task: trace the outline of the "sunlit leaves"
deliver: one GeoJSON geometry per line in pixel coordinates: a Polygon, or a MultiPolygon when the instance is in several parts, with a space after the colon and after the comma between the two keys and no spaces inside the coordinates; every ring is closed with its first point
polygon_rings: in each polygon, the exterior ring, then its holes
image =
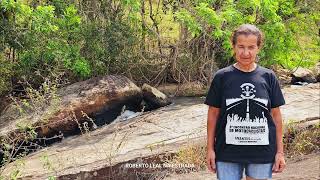
{"type": "Polygon", "coordinates": [[[176,16],[177,19],[184,24],[185,24],[188,29],[192,34],[192,36],[194,36],[199,35],[202,29],[198,22],[197,21],[187,10],[183,9],[177,13],[176,16]]]}
{"type": "Polygon", "coordinates": [[[265,21],[274,22],[278,22],[282,20],[280,16],[277,13],[279,6],[279,2],[274,0],[265,0],[261,2],[263,3],[262,4],[261,8],[262,12],[262,17],[263,17],[265,21]]]}
{"type": "MultiPolygon", "coordinates": [[[[24,41],[19,43],[19,39],[13,39],[20,45],[21,50],[17,49],[19,54],[18,67],[22,74],[26,73],[26,76],[32,76],[32,73],[35,69],[54,66],[60,67],[75,74],[75,76],[84,77],[88,77],[91,73],[90,65],[80,54],[81,47],[79,43],[82,40],[80,32],[81,24],[81,18],[78,14],[76,7],[74,5],[66,6],[61,15],[57,18],[55,11],[55,7],[51,5],[46,5],[33,7],[21,1],[15,1],[7,0],[1,2],[1,10],[11,11],[8,24],[12,24],[12,26],[7,26],[6,31],[13,32],[21,35],[20,39],[24,41]],[[14,18],[11,18],[14,12],[14,18]]],[[[6,34],[1,35],[6,37],[6,34]]]]}
{"type": "Polygon", "coordinates": [[[208,7],[208,4],[206,3],[201,3],[195,8],[196,10],[198,15],[202,18],[210,25],[212,25],[218,28],[220,28],[222,23],[222,20],[212,8],[208,7]]]}
{"type": "Polygon", "coordinates": [[[56,25],[55,26],[54,9],[56,9],[52,6],[39,6],[33,11],[32,20],[32,30],[33,28],[36,32],[43,33],[47,33],[56,31],[60,28],[56,25]]]}
{"type": "Polygon", "coordinates": [[[2,0],[1,2],[0,0],[0,4],[2,8],[6,11],[10,11],[15,10],[15,7],[16,9],[18,3],[14,0],[2,0]]]}
{"type": "Polygon", "coordinates": [[[80,57],[80,58],[75,60],[74,64],[72,66],[72,70],[73,70],[81,76],[83,77],[87,77],[91,74],[91,70],[90,66],[86,60],[84,58],[80,57]]]}
{"type": "Polygon", "coordinates": [[[128,16],[127,16],[130,22],[131,21],[133,23],[137,23],[139,21],[139,17],[138,15],[140,11],[141,5],[139,0],[121,0],[122,5],[124,6],[127,11],[128,9],[128,16]]]}

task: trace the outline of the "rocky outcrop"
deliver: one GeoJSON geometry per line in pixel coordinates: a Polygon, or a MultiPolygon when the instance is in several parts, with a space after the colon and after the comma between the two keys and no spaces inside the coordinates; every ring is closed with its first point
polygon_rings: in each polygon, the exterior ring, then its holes
{"type": "Polygon", "coordinates": [[[109,123],[120,114],[123,106],[125,105],[127,110],[140,110],[141,106],[140,106],[142,99],[142,90],[127,78],[123,76],[116,76],[110,75],[99,78],[100,77],[93,78],[83,82],[76,83],[60,90],[60,93],[62,97],[62,104],[63,108],[56,117],[59,119],[64,119],[64,117],[70,116],[70,112],[74,113],[77,118],[81,119],[82,115],[81,111],[85,112],[90,117],[94,119],[97,125],[101,125],[109,123]]]}
{"type": "Polygon", "coordinates": [[[296,83],[297,82],[302,82],[313,83],[317,82],[317,81],[312,71],[311,70],[300,67],[298,67],[296,71],[292,73],[292,84],[296,83]]]}
{"type": "Polygon", "coordinates": [[[281,108],[282,110],[284,120],[289,121],[299,121],[308,119],[320,119],[320,108],[319,110],[320,104],[320,98],[319,94],[320,90],[320,83],[316,83],[312,84],[309,84],[305,86],[293,85],[289,87],[284,88],[283,91],[285,97],[286,103],[286,105],[281,108]]]}
{"type": "Polygon", "coordinates": [[[292,77],[289,70],[279,67],[275,68],[273,68],[273,70],[276,74],[276,75],[278,78],[279,84],[280,82],[281,87],[285,87],[283,86],[291,84],[292,80],[292,77]]]}
{"type": "Polygon", "coordinates": [[[153,110],[170,104],[171,103],[165,94],[164,94],[157,89],[147,84],[143,84],[142,89],[143,94],[143,98],[145,102],[146,106],[145,110],[153,110]]]}
{"type": "Polygon", "coordinates": [[[313,74],[314,74],[317,81],[318,82],[320,82],[320,62],[316,63],[316,64],[312,69],[313,74]]]}
{"type": "MultiPolygon", "coordinates": [[[[204,141],[205,143],[206,130],[207,106],[192,99],[191,101],[181,101],[151,112],[146,112],[139,116],[126,121],[110,124],[81,136],[64,139],[61,143],[55,144],[42,150],[27,156],[21,160],[23,163],[20,167],[18,162],[11,163],[5,167],[2,174],[6,177],[19,168],[20,176],[23,179],[45,179],[51,176],[55,176],[59,179],[118,179],[126,174],[130,177],[137,176],[138,172],[144,170],[156,173],[162,169],[150,168],[130,168],[126,163],[137,164],[149,163],[148,157],[153,157],[158,154],[169,153],[177,153],[185,144],[204,141]],[[50,169],[46,168],[45,164],[50,164],[50,169]],[[45,163],[42,157],[47,157],[45,163]]],[[[319,111],[320,101],[319,92],[320,88],[319,83],[302,86],[295,86],[287,87],[283,89],[286,101],[286,105],[281,107],[284,121],[300,121],[319,118],[319,111]]],[[[150,162],[159,162],[155,159],[150,162]]],[[[200,102],[205,101],[201,97],[200,102]]]]}
{"type": "MultiPolygon", "coordinates": [[[[47,115],[46,120],[42,120],[43,116],[39,117],[24,117],[18,118],[10,116],[10,111],[6,112],[1,116],[0,123],[0,137],[1,141],[9,138],[10,140],[14,139],[13,145],[17,147],[22,146],[28,146],[25,141],[24,138],[25,129],[18,128],[18,124],[22,121],[27,122],[29,127],[35,127],[34,132],[36,133],[36,137],[31,138],[37,140],[41,139],[44,140],[40,146],[45,143],[48,144],[55,141],[45,141],[54,137],[58,137],[62,138],[70,135],[79,134],[80,132],[89,130],[98,126],[110,123],[113,120],[121,113],[123,106],[130,110],[141,110],[142,90],[127,78],[123,76],[110,76],[98,77],[73,84],[62,89],[58,93],[61,100],[60,104],[52,114],[47,115]]],[[[41,142],[30,140],[29,139],[30,143],[36,144],[41,142]]],[[[3,152],[0,151],[0,156],[2,161],[3,152]]],[[[47,108],[42,111],[49,111],[47,108]]],[[[16,154],[14,151],[12,154],[16,154]]]]}

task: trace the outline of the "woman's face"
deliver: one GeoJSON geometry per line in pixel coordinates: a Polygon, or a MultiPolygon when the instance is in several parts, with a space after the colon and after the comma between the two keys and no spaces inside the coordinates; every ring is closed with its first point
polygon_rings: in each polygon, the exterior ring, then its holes
{"type": "Polygon", "coordinates": [[[259,51],[259,48],[257,44],[258,37],[250,34],[251,35],[239,35],[237,38],[236,44],[233,47],[233,49],[235,53],[235,57],[237,62],[244,66],[246,66],[254,63],[257,55],[259,51]]]}

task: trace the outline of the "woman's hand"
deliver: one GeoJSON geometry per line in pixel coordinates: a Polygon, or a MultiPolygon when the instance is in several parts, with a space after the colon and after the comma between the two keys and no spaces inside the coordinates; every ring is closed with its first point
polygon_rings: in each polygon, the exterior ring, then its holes
{"type": "Polygon", "coordinates": [[[282,117],[281,112],[279,107],[277,107],[271,109],[271,115],[275,124],[276,128],[276,142],[277,152],[275,158],[275,162],[272,169],[273,172],[278,173],[282,172],[284,169],[286,164],[285,162],[283,150],[283,139],[282,126],[283,128],[282,121],[282,117]]]}
{"type": "Polygon", "coordinates": [[[207,166],[209,171],[215,173],[216,173],[216,169],[215,158],[215,154],[214,150],[208,150],[207,155],[207,166]]]}
{"type": "Polygon", "coordinates": [[[286,165],[284,155],[284,153],[277,153],[275,157],[275,162],[273,166],[272,171],[276,173],[281,173],[284,169],[286,165]]]}
{"type": "Polygon", "coordinates": [[[209,106],[208,110],[207,127],[207,166],[209,171],[214,173],[216,172],[215,155],[214,149],[215,139],[215,135],[216,125],[220,112],[220,108],[212,107],[214,106],[209,106]]]}

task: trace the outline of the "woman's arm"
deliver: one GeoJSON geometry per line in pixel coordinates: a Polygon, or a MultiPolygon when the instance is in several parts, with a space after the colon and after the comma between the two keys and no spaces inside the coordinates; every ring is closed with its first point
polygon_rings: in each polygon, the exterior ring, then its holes
{"type": "Polygon", "coordinates": [[[220,108],[209,106],[208,112],[207,123],[207,166],[210,171],[215,173],[216,172],[215,159],[214,145],[215,139],[216,123],[218,119],[220,111],[220,108]]]}
{"type": "Polygon", "coordinates": [[[282,121],[282,117],[281,112],[279,107],[277,107],[271,109],[271,115],[275,124],[276,128],[276,138],[277,152],[275,158],[275,162],[273,167],[273,171],[276,172],[282,172],[285,167],[285,163],[284,154],[282,136],[283,138],[282,128],[283,124],[282,121]]]}

